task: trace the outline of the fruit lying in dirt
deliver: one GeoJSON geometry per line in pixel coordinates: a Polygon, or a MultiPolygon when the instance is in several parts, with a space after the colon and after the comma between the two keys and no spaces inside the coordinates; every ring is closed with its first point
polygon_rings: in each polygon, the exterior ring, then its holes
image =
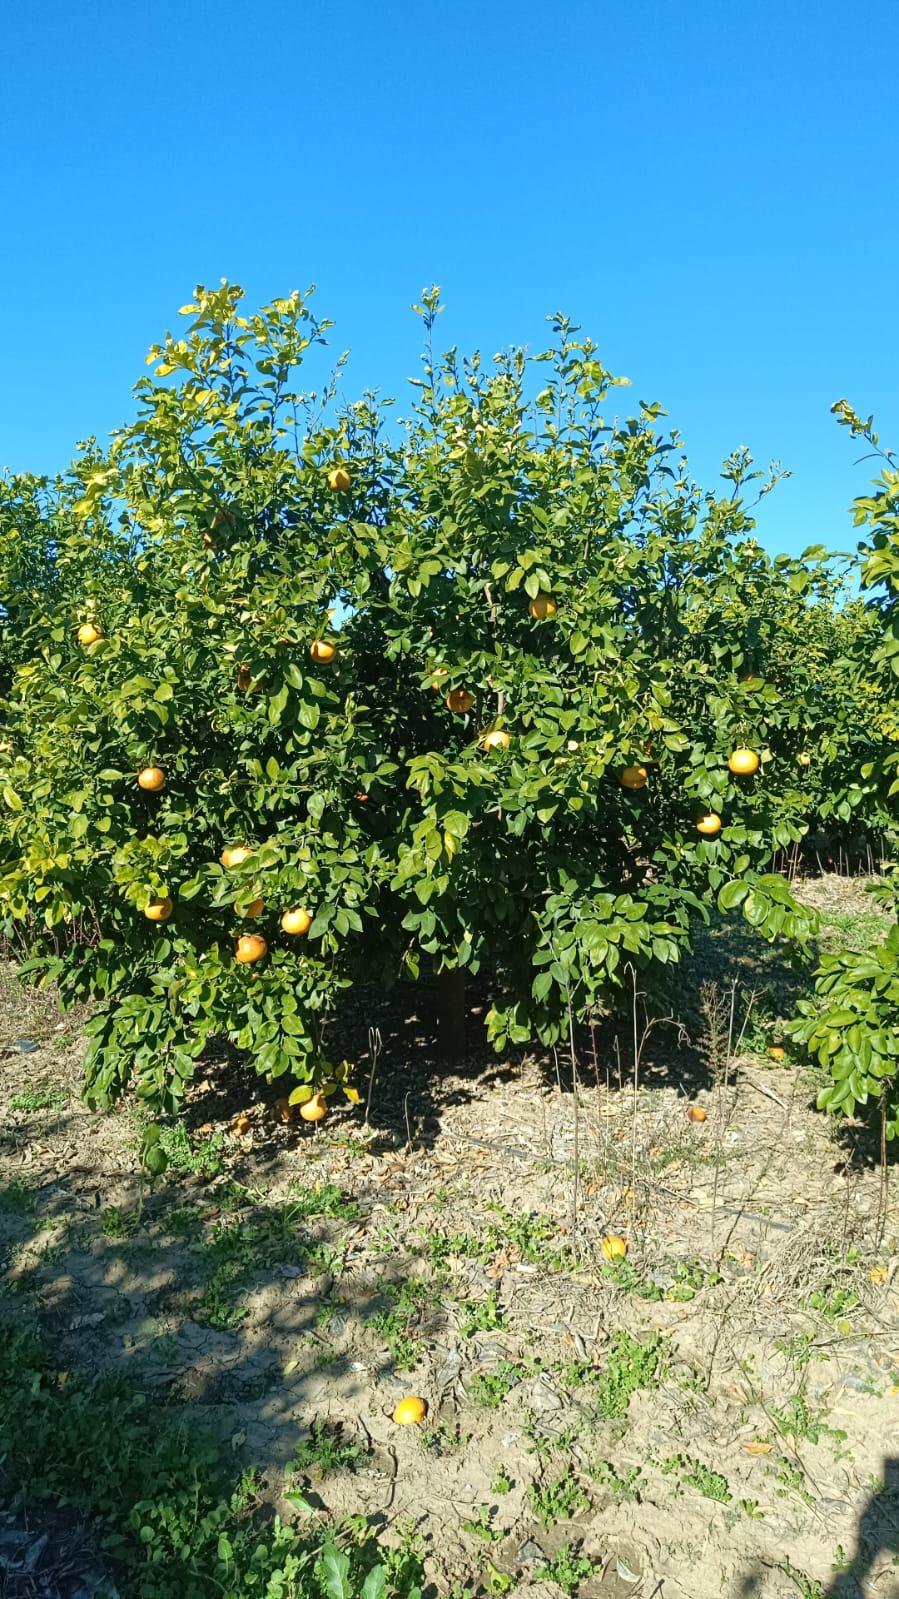
{"type": "Polygon", "coordinates": [[[722,818],[715,813],[707,813],[698,818],[695,825],[697,829],[703,836],[714,837],[720,832],[722,825],[722,818]]]}
{"type": "Polygon", "coordinates": [[[337,492],[345,492],[349,489],[351,480],[349,471],[344,467],[335,467],[330,470],[328,474],[328,483],[330,488],[337,492]]]}
{"type": "Polygon", "coordinates": [[[264,900],[260,897],[256,897],[248,904],[244,910],[236,913],[246,918],[255,918],[262,914],[264,907],[264,900]]]}
{"type": "Polygon", "coordinates": [[[88,646],[100,640],[103,636],[102,632],[94,623],[86,622],[81,625],[78,629],[77,636],[79,642],[84,646],[88,646]]]}
{"type": "Polygon", "coordinates": [[[627,1254],[627,1242],[618,1235],[606,1235],[601,1242],[601,1251],[605,1259],[609,1262],[625,1258],[627,1254]]]}
{"type": "Polygon", "coordinates": [[[687,1116],[692,1122],[699,1123],[705,1122],[707,1118],[705,1110],[698,1106],[694,1105],[687,1106],[687,1116]]]}
{"type": "Polygon", "coordinates": [[[474,703],[474,697],[467,689],[454,689],[446,697],[446,704],[450,711],[456,714],[466,714],[472,707],[474,703]]]}
{"type": "Polygon", "coordinates": [[[235,958],[238,963],[249,964],[259,960],[266,955],[268,946],[265,939],[258,935],[243,935],[238,939],[235,951],[235,958]]]}
{"type": "Polygon", "coordinates": [[[299,1111],[300,1116],[305,1122],[316,1123],[324,1119],[327,1113],[327,1105],[324,1097],[321,1093],[317,1093],[301,1105],[299,1111]]]}
{"type": "Polygon", "coordinates": [[[251,1131],[252,1125],[252,1120],[248,1113],[244,1112],[239,1114],[232,1123],[232,1131],[239,1136],[244,1136],[251,1131]]]}
{"type": "Polygon", "coordinates": [[[310,646],[310,657],[316,664],[329,664],[333,662],[337,654],[336,645],[330,640],[314,639],[310,646]]]}
{"type": "Polygon", "coordinates": [[[541,592],[531,600],[529,608],[531,617],[538,620],[543,620],[556,614],[557,610],[557,603],[550,595],[541,592]]]}
{"type": "Polygon", "coordinates": [[[745,747],[738,747],[732,753],[728,760],[728,766],[731,772],[737,775],[753,775],[759,768],[759,757],[755,752],[745,747]]]}
{"type": "Polygon", "coordinates": [[[285,1123],[293,1120],[293,1110],[287,1097],[281,1097],[274,1102],[273,1107],[273,1112],[277,1119],[285,1123]]]}
{"type": "Polygon", "coordinates": [[[173,909],[173,900],[167,896],[160,898],[155,898],[150,901],[144,911],[145,918],[153,922],[164,922],[171,916],[173,909]]]}
{"type": "Polygon", "coordinates": [[[769,1058],[775,1061],[783,1061],[786,1056],[786,1050],[781,1046],[770,1046],[767,1052],[769,1058]]]}
{"type": "Polygon", "coordinates": [[[631,765],[623,768],[620,774],[620,782],[623,787],[630,790],[640,790],[646,785],[648,778],[647,769],[641,765],[631,765]]]}
{"type": "Polygon", "coordinates": [[[495,749],[508,749],[511,742],[511,738],[508,732],[503,729],[493,729],[487,733],[483,740],[483,748],[487,751],[495,749]]]}
{"type": "Polygon", "coordinates": [[[303,908],[294,908],[284,912],[280,921],[281,928],[285,933],[295,936],[304,936],[313,922],[313,915],[303,908]]]}
{"type": "Polygon", "coordinates": [[[138,772],[137,777],[138,786],[143,790],[149,792],[160,792],[166,785],[166,777],[164,771],[156,765],[151,765],[138,772]]]}
{"type": "Polygon", "coordinates": [[[249,847],[242,845],[224,847],[220,856],[221,864],[227,869],[238,867],[251,857],[253,851],[249,847]]]}
{"type": "Polygon", "coordinates": [[[398,1402],[393,1412],[392,1418],[395,1424],[400,1425],[420,1424],[425,1418],[427,1413],[427,1404],[420,1396],[406,1396],[398,1402]]]}

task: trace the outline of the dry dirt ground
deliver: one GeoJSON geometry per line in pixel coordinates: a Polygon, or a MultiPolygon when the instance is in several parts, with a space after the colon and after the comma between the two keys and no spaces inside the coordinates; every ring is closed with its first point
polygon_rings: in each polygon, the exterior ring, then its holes
{"type": "Polygon", "coordinates": [[[899,1297],[896,1208],[865,1142],[839,1137],[814,1109],[810,1081],[796,1065],[770,1066],[751,1027],[728,1050],[730,991],[707,991],[689,1040],[663,1025],[642,1039],[635,1085],[632,1039],[581,1039],[577,1094],[565,1059],[472,1057],[456,1075],[434,1076],[429,1038],[411,992],[376,1017],[384,1038],[367,1127],[363,1107],[334,1110],[320,1130],[278,1120],[276,1094],[227,1055],[210,1061],[190,1100],[187,1135],[169,1135],[170,1172],[146,1189],[136,1174],[139,1115],[133,1104],[96,1116],[78,1100],[81,1045],[76,1022],[20,991],[7,971],[0,982],[0,1334],[26,1315],[38,1316],[64,1367],[118,1371],[220,1429],[224,1447],[260,1466],[285,1517],[371,1514],[392,1538],[415,1529],[437,1593],[626,1599],[897,1599],[899,1591],[899,1297]],[[422,1428],[393,1425],[396,1399],[411,1392],[428,1401],[422,1428]],[[626,1260],[609,1265],[600,1243],[611,1232],[627,1240],[626,1260]]]}

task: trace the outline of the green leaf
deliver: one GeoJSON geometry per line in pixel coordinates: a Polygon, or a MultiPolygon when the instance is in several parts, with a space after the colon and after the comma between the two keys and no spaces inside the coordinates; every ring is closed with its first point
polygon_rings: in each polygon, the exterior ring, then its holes
{"type": "Polygon", "coordinates": [[[350,1560],[346,1554],[337,1550],[333,1544],[328,1544],[323,1549],[317,1565],[317,1574],[328,1599],[353,1599],[351,1584],[349,1580],[350,1568],[350,1560]]]}

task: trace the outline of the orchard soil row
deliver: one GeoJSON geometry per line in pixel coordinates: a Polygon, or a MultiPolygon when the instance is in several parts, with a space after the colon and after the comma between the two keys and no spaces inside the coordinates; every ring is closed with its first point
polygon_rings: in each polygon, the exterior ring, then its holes
{"type": "MultiPolygon", "coordinates": [[[[692,964],[694,1003],[685,1031],[663,1022],[643,1040],[636,1083],[629,1029],[581,1040],[576,1096],[567,1058],[487,1056],[471,1017],[472,1055],[452,1076],[437,1073],[420,998],[411,988],[345,1022],[365,1075],[368,1025],[380,1027],[382,1045],[367,1127],[363,1107],[334,1109],[321,1129],[279,1120],[277,1086],[262,1088],[226,1050],[210,1058],[192,1092],[184,1132],[169,1133],[170,1168],[161,1182],[142,1188],[135,1157],[141,1122],[133,1101],[102,1117],[79,1102],[80,1023],[17,987],[10,967],[0,975],[0,1336],[30,1320],[42,1326],[61,1370],[121,1371],[189,1424],[211,1423],[231,1453],[262,1468],[272,1500],[287,1519],[368,1514],[390,1540],[419,1539],[435,1592],[652,1599],[855,1599],[899,1596],[899,1344],[896,1213],[874,1148],[815,1112],[812,1080],[796,1062],[773,1068],[764,1052],[793,979],[752,945],[729,950],[726,971],[713,939],[692,964]],[[403,1394],[421,1394],[429,1408],[423,1427],[397,1428],[390,1415],[403,1394]],[[609,1267],[599,1245],[610,1231],[628,1240],[627,1260],[609,1267]],[[749,1021],[728,1051],[732,980],[737,1015],[749,1021]]],[[[831,877],[807,889],[837,929],[867,922],[860,888],[831,877]]],[[[0,1566],[4,1532],[42,1531],[25,1509],[0,1524],[0,1566]]]]}

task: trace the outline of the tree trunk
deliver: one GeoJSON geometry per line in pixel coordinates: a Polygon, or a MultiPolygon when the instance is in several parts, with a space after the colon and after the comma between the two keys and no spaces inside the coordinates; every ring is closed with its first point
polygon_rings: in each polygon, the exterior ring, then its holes
{"type": "Polygon", "coordinates": [[[466,974],[463,967],[438,973],[436,1001],[437,1040],[439,1054],[446,1062],[458,1062],[464,1057],[466,1050],[466,1025],[467,1013],[466,974]]]}

